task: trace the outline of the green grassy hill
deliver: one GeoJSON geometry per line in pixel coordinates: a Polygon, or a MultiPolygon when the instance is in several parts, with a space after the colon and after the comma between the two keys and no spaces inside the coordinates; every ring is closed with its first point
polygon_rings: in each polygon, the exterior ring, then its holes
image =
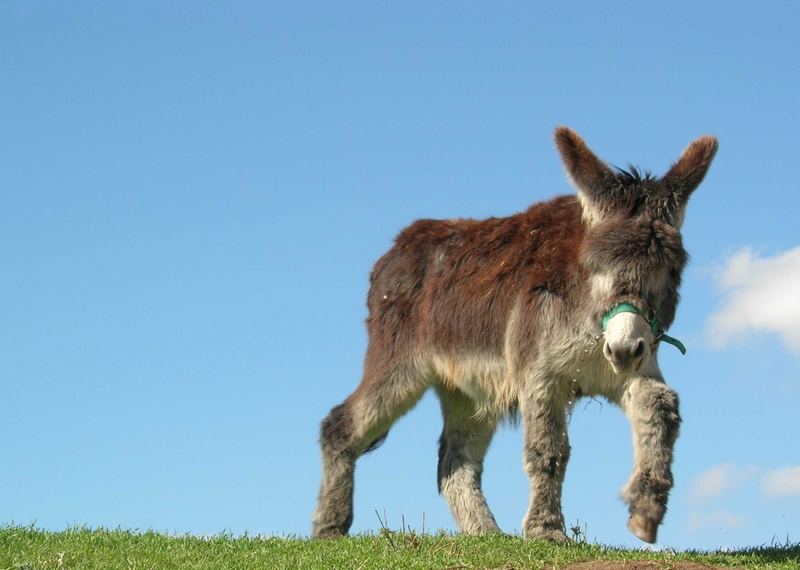
{"type": "Polygon", "coordinates": [[[314,541],[308,539],[217,536],[173,536],[149,532],[75,528],[60,532],[43,531],[28,527],[0,527],[0,570],[79,569],[234,569],[238,570],[295,568],[310,569],[484,569],[554,569],[589,562],[575,567],[581,569],[606,568],[662,570],[686,568],[727,567],[770,569],[800,569],[800,545],[761,547],[732,552],[701,553],[687,552],[682,553],[633,551],[586,544],[556,545],[509,536],[466,537],[447,535],[424,535],[384,531],[377,535],[362,535],[349,538],[314,541]],[[626,563],[609,565],[600,561],[626,563]]]}

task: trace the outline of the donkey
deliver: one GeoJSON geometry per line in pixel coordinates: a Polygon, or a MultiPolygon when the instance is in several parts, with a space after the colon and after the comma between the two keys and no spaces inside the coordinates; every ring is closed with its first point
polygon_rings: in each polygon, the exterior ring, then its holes
{"type": "Polygon", "coordinates": [[[523,464],[530,481],[530,501],[521,527],[525,537],[567,541],[561,505],[562,485],[570,452],[567,433],[567,414],[578,397],[601,396],[620,406],[632,423],[635,465],[621,496],[629,506],[628,529],[642,541],[655,542],[673,482],[671,464],[680,422],[677,394],[665,384],[656,359],[660,340],[683,346],[663,333],[674,320],[682,271],[687,260],[680,233],[688,199],[704,177],[717,150],[717,139],[707,135],[692,142],[663,178],[619,169],[600,161],[575,132],[562,126],[555,131],[555,142],[577,196],[556,197],[510,217],[481,220],[418,220],[400,233],[391,249],[376,262],[370,278],[367,326],[369,338],[362,382],[343,403],[333,408],[321,424],[323,477],[313,524],[313,537],[344,536],[352,525],[354,468],[357,457],[381,444],[393,422],[412,408],[430,385],[440,398],[444,424],[439,447],[438,486],[462,532],[469,534],[500,532],[481,489],[483,460],[499,420],[521,417],[524,428],[523,464]]]}

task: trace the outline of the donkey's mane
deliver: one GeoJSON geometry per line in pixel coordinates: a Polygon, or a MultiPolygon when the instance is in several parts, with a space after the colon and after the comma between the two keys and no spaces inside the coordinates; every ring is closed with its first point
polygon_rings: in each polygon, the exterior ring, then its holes
{"type": "Polygon", "coordinates": [[[658,177],[652,175],[652,173],[648,171],[642,171],[637,167],[632,165],[628,165],[628,170],[612,165],[615,171],[616,178],[619,185],[624,186],[633,186],[638,185],[644,182],[648,182],[658,180],[658,177]]]}

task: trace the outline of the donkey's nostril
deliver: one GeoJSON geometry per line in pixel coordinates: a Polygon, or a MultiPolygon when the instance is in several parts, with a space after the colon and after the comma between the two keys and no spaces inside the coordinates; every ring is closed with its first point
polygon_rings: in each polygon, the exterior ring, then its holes
{"type": "Polygon", "coordinates": [[[627,370],[638,369],[641,365],[647,350],[647,345],[644,339],[640,338],[635,340],[609,341],[604,344],[603,353],[606,359],[611,363],[615,370],[627,370]]]}
{"type": "Polygon", "coordinates": [[[609,361],[613,359],[613,351],[610,346],[609,342],[605,342],[603,348],[603,353],[606,359],[610,360],[609,361]]]}

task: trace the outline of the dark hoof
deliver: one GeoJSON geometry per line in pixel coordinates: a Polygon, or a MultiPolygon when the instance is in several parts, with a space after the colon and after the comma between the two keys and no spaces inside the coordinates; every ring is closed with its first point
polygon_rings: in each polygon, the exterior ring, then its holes
{"type": "Polygon", "coordinates": [[[649,520],[639,515],[631,515],[627,524],[627,528],[638,538],[643,541],[651,544],[656,542],[658,525],[655,521],[649,520]]]}

